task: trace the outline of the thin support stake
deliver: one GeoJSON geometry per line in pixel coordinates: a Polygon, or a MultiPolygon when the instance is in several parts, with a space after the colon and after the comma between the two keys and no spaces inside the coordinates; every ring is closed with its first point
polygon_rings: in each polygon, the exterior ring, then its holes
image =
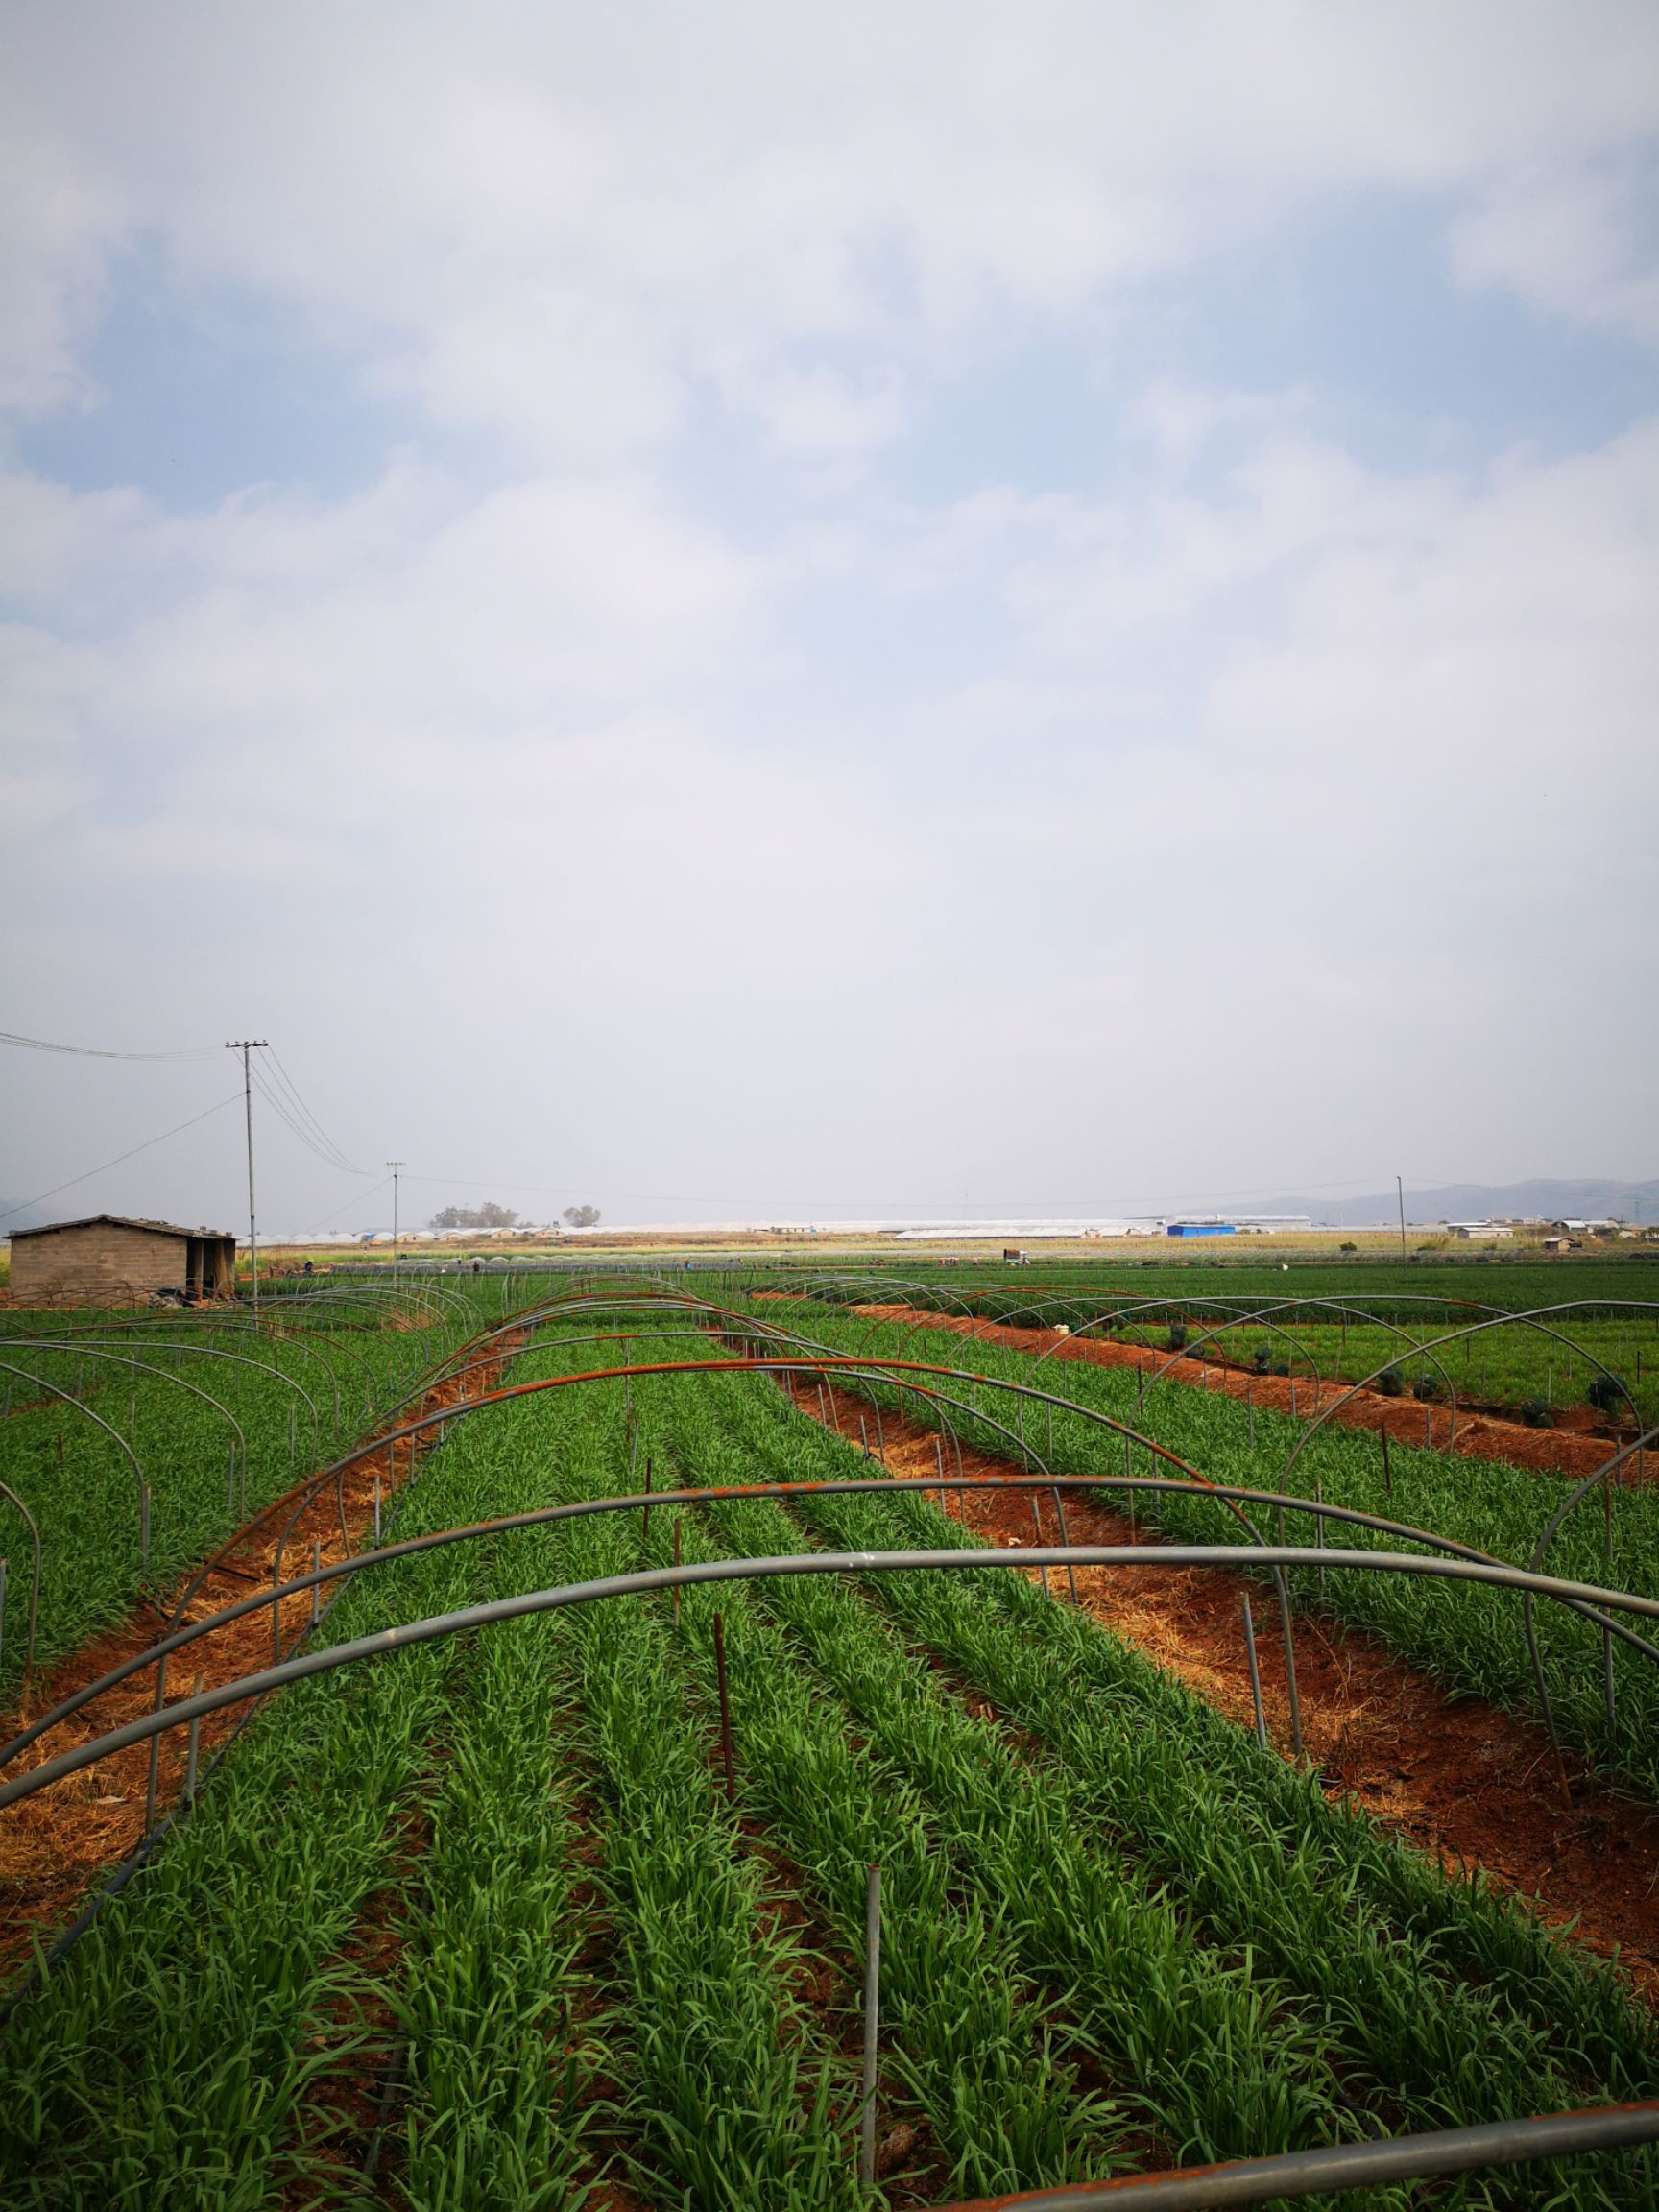
{"type": "MultiPolygon", "coordinates": [[[[160,1735],[158,1731],[150,1741],[144,1834],[148,1836],[154,1827],[157,1789],[160,1735]]],[[[165,1702],[167,1654],[163,1653],[157,1663],[155,1710],[159,1713],[165,1702]]]]}
{"type": "MultiPolygon", "coordinates": [[[[321,1589],[320,1584],[314,1581],[312,1586],[310,1621],[313,1627],[318,1624],[320,1618],[321,1589]]],[[[313,1574],[319,1573],[322,1563],[322,1550],[320,1538],[315,1538],[313,1545],[313,1574]]]]}
{"type": "Polygon", "coordinates": [[[1240,1599],[1247,1660],[1253,1701],[1255,1730],[1259,1746],[1264,1751],[1269,1748],[1269,1744],[1263,1706],[1251,1602],[1248,1593],[1242,1593],[1240,1599]]]}
{"type": "Polygon", "coordinates": [[[1391,1501],[1392,1493],[1389,1439],[1385,1422],[1379,1422],[1379,1431],[1381,1442],[1385,1499],[1391,1501]]]}
{"type": "Polygon", "coordinates": [[[1289,1704],[1293,1758],[1299,1760],[1304,1755],[1294,1650],[1292,1621],[1286,1573],[1282,1567],[1273,1571],[1277,1591],[1286,1663],[1286,1685],[1289,1704]]]}
{"type": "MultiPolygon", "coordinates": [[[[1063,1494],[1057,1485],[1052,1493],[1060,1542],[1070,1550],[1070,1540],[1063,1494]]],[[[1067,1569],[1070,1598],[1073,1605],[1079,1601],[1074,1569],[1069,1561],[1067,1569]]]]}
{"type": "Polygon", "coordinates": [[[876,2175],[877,2080],[879,2013],[880,1943],[880,1865],[871,1864],[867,1877],[862,2088],[861,2102],[860,2181],[865,2190],[874,2189],[876,2175]]]}
{"type": "Polygon", "coordinates": [[[382,1504],[381,1479],[377,1469],[373,1475],[373,1536],[375,1548],[379,1548],[382,1541],[382,1504]]]}
{"type": "MultiPolygon", "coordinates": [[[[1036,1542],[1040,1549],[1043,1545],[1044,1540],[1039,1508],[1036,1493],[1029,1493],[1030,1509],[1036,1542]]],[[[1045,1595],[1050,1595],[1046,1569],[1040,1566],[1039,1571],[1041,1585],[1045,1595]]]]}
{"type": "MultiPolygon", "coordinates": [[[[1612,1630],[1603,1626],[1602,1634],[1603,1655],[1603,1692],[1606,1720],[1610,1736],[1617,1732],[1617,1719],[1612,1630]]],[[[1612,1487],[1610,1479],[1601,1483],[1603,1509],[1604,1559],[1607,1577],[1611,1577],[1613,1555],[1612,1527],[1612,1487]]]]}
{"type": "MultiPolygon", "coordinates": [[[[199,1713],[191,1719],[188,1728],[184,1800],[187,1807],[193,1807],[197,1791],[201,1717],[199,1713]]],[[[192,1699],[198,1695],[202,1678],[198,1675],[192,1680],[191,1691],[192,1699]]]]}
{"type": "MultiPolygon", "coordinates": [[[[681,1564],[681,1522],[677,1512],[673,1526],[673,1564],[677,1570],[681,1564]]],[[[676,1629],[680,1626],[681,1613],[681,1589],[677,1583],[673,1589],[673,1617],[676,1629]]]]}
{"type": "Polygon", "coordinates": [[[720,1719],[721,1747],[726,1793],[729,1800],[734,1798],[735,1789],[734,1769],[722,1615],[718,1610],[713,1614],[713,1634],[720,1719]]]}
{"type": "Polygon", "coordinates": [[[642,1510],[641,1540],[642,1549],[648,1546],[651,1506],[649,1502],[652,1485],[652,1459],[648,1454],[645,1462],[644,1487],[646,1495],[646,1503],[642,1510]]]}
{"type": "Polygon", "coordinates": [[[1603,1693],[1606,1722],[1610,1737],[1617,1731],[1617,1717],[1614,1668],[1613,1638],[1611,1629],[1603,1627],[1602,1633],[1603,1658],[1603,1693]]]}
{"type": "MultiPolygon", "coordinates": [[[[1315,1545],[1320,1550],[1324,1550],[1325,1534],[1325,1520],[1321,1513],[1315,1517],[1315,1545]]],[[[1318,1570],[1318,1591],[1319,1600],[1322,1605],[1326,1599],[1326,1572],[1322,1564],[1318,1570]]],[[[1322,1478],[1316,1478],[1314,1488],[1315,1502],[1322,1504],[1322,1478]]]]}

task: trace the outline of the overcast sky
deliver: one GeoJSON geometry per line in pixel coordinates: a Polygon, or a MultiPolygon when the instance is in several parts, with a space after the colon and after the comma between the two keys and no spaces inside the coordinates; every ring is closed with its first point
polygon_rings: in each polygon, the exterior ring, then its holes
{"type": "MultiPolygon", "coordinates": [[[[34,1197],[233,1094],[228,1038],[267,1037],[356,1177],[308,1152],[260,1101],[261,1219],[280,1230],[385,1221],[384,1160],[409,1162],[403,1218],[491,1196],[542,1218],[579,1199],[618,1219],[1119,1209],[1216,1193],[1658,1171],[1659,11],[1636,5],[1051,5],[176,7],[8,9],[0,100],[0,592],[4,598],[4,1027],[77,1046],[212,1052],[156,1065],[1,1052],[0,1206],[34,1197]]],[[[239,1111],[227,1109],[40,1205],[41,1218],[108,1208],[232,1224],[246,1212],[239,1111]]]]}

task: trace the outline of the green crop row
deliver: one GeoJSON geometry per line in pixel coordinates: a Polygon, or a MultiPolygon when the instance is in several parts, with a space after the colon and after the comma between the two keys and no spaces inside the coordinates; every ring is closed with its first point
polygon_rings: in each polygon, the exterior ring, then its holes
{"type": "MultiPolygon", "coordinates": [[[[794,1307],[787,1326],[838,1351],[923,1361],[1048,1391],[1119,1421],[1159,1441],[1214,1480],[1295,1494],[1397,1520],[1523,1566],[1569,1490],[1562,1479],[1469,1456],[1394,1444],[1385,1469],[1376,1436],[1331,1423],[1314,1435],[1286,1478],[1286,1460],[1307,1430],[1303,1422],[1167,1380],[1137,1405],[1138,1378],[1128,1370],[1049,1359],[950,1333],[876,1323],[822,1309],[794,1307]]],[[[1535,1716],[1539,1710],[1518,1599],[1510,1593],[1381,1573],[1306,1570],[1289,1577],[1298,1605],[1317,1606],[1380,1634],[1444,1683],[1535,1716]]],[[[1536,1607],[1537,1630],[1553,1714],[1564,1738],[1611,1770],[1659,1796],[1659,1669],[1621,1645],[1613,1651],[1614,1718],[1607,1715],[1600,1632],[1552,1603],[1536,1607]]],[[[1061,1472],[1108,1476],[1168,1473],[1091,1419],[1017,1401],[1003,1390],[978,1389],[967,1382],[946,1386],[966,1409],[950,1416],[958,1432],[978,1448],[1018,1461],[1020,1434],[1046,1467],[1061,1472]]],[[[1550,1572],[1659,1597],[1659,1494],[1645,1487],[1615,1489],[1604,1507],[1590,1500],[1570,1517],[1547,1556],[1550,1572]]],[[[1142,1493],[1139,1513],[1173,1537],[1236,1544],[1244,1533],[1224,1507],[1197,1496],[1142,1493]]],[[[1365,1531],[1330,1527],[1324,1541],[1351,1549],[1396,1549],[1365,1531]]],[[[1285,1542],[1314,1544],[1314,1517],[1289,1509],[1282,1517],[1285,1542]]],[[[911,1418],[931,1421],[924,1401],[903,1400],[911,1418]]],[[[1262,1533],[1278,1538],[1282,1521],[1269,1511],[1262,1533]]],[[[901,1394],[878,1384],[874,1394],[897,1407],[901,1394]]]]}
{"type": "MultiPolygon", "coordinates": [[[[1454,1881],[1362,1815],[1341,1808],[1083,1613],[1001,1570],[850,1579],[804,1576],[584,1605],[324,1677],[290,1691],[236,1744],[195,1815],[0,2039],[0,2200],[36,2205],[389,2202],[445,2212],[574,2205],[613,2176],[630,2198],[705,2212],[861,2203],[856,2180],[858,2003],[865,1868],[884,1871],[881,2132],[940,2195],[1036,2187],[1141,2163],[1228,2155],[1655,2092],[1655,2038],[1612,1974],[1479,1882],[1454,1881]],[[721,1613],[735,1746],[735,1801],[721,1789],[713,1615],[721,1613]],[[397,2048],[402,2085],[376,2138],[373,2096],[397,2048]]],[[[572,1387],[493,1407],[459,1424],[401,1501],[407,1527],[437,1527],[539,1503],[657,1486],[836,1479],[869,1464],[758,1378],[696,1375],[572,1387]]],[[[329,1638],[512,1591],[624,1571],[683,1557],[964,1544],[961,1527],[909,1493],[743,1502],[602,1515],[422,1554],[352,1584],[324,1626],[329,1638]]],[[[1442,2205],[1610,2207],[1647,2200],[1659,2176],[1641,2153],[1441,2188],[1442,2205]]],[[[584,1319],[519,1358],[516,1379],[589,1363],[584,1319]]],[[[1088,1426],[1062,1414],[1057,1452],[1088,1426]]]]}
{"type": "MultiPolygon", "coordinates": [[[[42,1991],[23,2002],[0,2039],[0,2167],[6,2202],[229,2208],[261,2205],[326,2154],[327,2130],[301,2125],[354,2039],[349,2020],[376,1993],[371,1970],[351,1956],[360,1912],[399,1873],[405,1828],[464,1690],[468,1653],[442,1643],[296,1686],[245,1735],[181,1831],[108,1911],[42,1991]]],[[[504,1456],[488,1416],[452,1435],[402,1499],[407,1531],[496,1512],[533,1494],[534,1472],[504,1456]]],[[[325,1621],[330,1640],[475,1600],[491,1584],[492,1559],[469,1545],[404,1559],[351,1586],[325,1621]]]]}
{"type": "Polygon", "coordinates": [[[1604,1288],[1545,1268],[1527,1287],[1539,1307],[1572,1302],[1569,1311],[1484,1328],[1429,1354],[1419,1349],[1483,1321],[1482,1305],[1520,1314],[1530,1301],[1507,1276],[1499,1299],[1482,1279],[1461,1280],[1455,1292],[1415,1298],[1375,1287],[1374,1270],[1316,1288],[1300,1273],[1236,1268],[1184,1281],[1185,1269],[1137,1280],[1138,1270],[1105,1270],[1117,1283],[1060,1279],[1046,1268],[1014,1283],[989,1285],[949,1276],[909,1282],[878,1273],[825,1283],[818,1293],[826,1304],[903,1303],[927,1310],[1022,1327],[1066,1326],[1170,1353],[1189,1342],[1198,1357],[1324,1382],[1359,1381],[1382,1371],[1385,1387],[1503,1409],[1546,1424],[1568,1409],[1595,1404],[1603,1419],[1659,1421],[1659,1262],[1625,1265],[1625,1306],[1615,1305],[1604,1288]],[[1236,1319],[1255,1306],[1262,1318],[1236,1319]]]}
{"type": "MultiPolygon", "coordinates": [[[[267,1315],[263,1328],[187,1318],[167,1327],[161,1316],[45,1350],[0,1346],[0,1357],[27,1369],[29,1381],[0,1427],[0,1476],[36,1519],[42,1549],[36,1664],[46,1664],[125,1615],[143,1593],[164,1593],[249,1516],[364,1436],[464,1339],[461,1318],[421,1326],[343,1326],[341,1314],[323,1311],[320,1329],[267,1315]],[[140,1473],[149,1489],[147,1567],[141,1554],[140,1473]],[[50,1396],[42,1382],[70,1394],[73,1404],[50,1396]]],[[[17,1508],[0,1495],[0,1554],[9,1560],[4,1633],[0,1640],[0,1703],[14,1695],[24,1660],[32,1548],[17,1508]]]]}

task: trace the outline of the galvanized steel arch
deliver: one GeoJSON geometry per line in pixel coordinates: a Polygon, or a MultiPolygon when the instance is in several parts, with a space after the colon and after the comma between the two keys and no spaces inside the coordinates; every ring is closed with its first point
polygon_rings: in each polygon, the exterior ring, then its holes
{"type": "MultiPolygon", "coordinates": [[[[240,1619],[377,1566],[440,1549],[570,1520],[646,1509],[663,1509],[733,1499],[787,1499],[798,1496],[912,1494],[925,1497],[938,1491],[1058,1489],[1082,1496],[1147,1489],[1166,1494],[1217,1498],[1272,1509],[1302,1511],[1310,1517],[1424,1546],[1445,1556],[1496,1567],[1509,1565],[1492,1554],[1384,1516],[1253,1486],[1168,1477],[1071,1476],[1044,1471],[1031,1475],[927,1476],[791,1480],[655,1489],[549,1505],[410,1537],[315,1567],[282,1583],[232,1600],[213,1614],[171,1626],[163,1637],[75,1691],[0,1748],[1,1769],[25,1748],[113,1687],[240,1619]]],[[[1623,1623],[1614,1623],[1615,1633],[1659,1667],[1659,1647],[1623,1623]]],[[[1574,1603],[1570,1609],[1597,1617],[1574,1603]]],[[[1163,1547],[1145,1547],[1156,1556],[1163,1547]]]]}
{"type": "Polygon", "coordinates": [[[1157,1566],[1302,1569],[1324,1565],[1334,1571],[1386,1572],[1509,1589],[1659,1619],[1659,1599],[1537,1574],[1504,1564],[1441,1556],[1287,1546],[1160,1545],[1156,1546],[1034,1546],[1018,1550],[874,1551],[834,1553],[808,1552],[689,1563],[549,1587],[429,1617],[313,1650],[186,1697],[75,1747],[0,1787],[0,1811],[121,1750],[229,1705],[242,1703],[310,1676],[480,1627],[611,1597],[643,1595],[719,1582],[808,1575],[922,1571],[974,1572],[995,1568],[1021,1573],[1035,1567],[1097,1566],[1132,1569],[1157,1566]]]}

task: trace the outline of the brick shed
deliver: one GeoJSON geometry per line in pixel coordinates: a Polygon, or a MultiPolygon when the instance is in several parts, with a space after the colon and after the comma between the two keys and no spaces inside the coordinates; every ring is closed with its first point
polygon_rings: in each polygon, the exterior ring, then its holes
{"type": "Polygon", "coordinates": [[[88,1305],[120,1306],[141,1303],[160,1291],[203,1299],[234,1295],[235,1238],[229,1234],[145,1219],[102,1214],[83,1219],[12,1232],[11,1292],[15,1303],[25,1306],[88,1305]]]}

